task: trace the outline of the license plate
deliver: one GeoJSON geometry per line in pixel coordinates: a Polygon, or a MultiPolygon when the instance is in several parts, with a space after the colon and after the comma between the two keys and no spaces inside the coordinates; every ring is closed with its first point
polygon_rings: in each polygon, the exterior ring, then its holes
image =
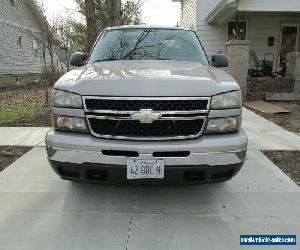
{"type": "Polygon", "coordinates": [[[162,179],[164,178],[164,161],[162,160],[128,160],[127,163],[127,179],[141,179],[145,178],[162,179]]]}

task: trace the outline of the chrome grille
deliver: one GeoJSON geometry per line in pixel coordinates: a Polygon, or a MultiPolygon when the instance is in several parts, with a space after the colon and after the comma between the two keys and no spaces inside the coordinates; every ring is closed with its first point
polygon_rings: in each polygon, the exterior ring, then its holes
{"type": "Polygon", "coordinates": [[[97,137],[120,139],[145,140],[161,140],[180,139],[195,138],[200,136],[205,126],[209,109],[210,98],[202,97],[150,97],[105,97],[83,96],[85,112],[89,127],[92,134],[97,137]]]}
{"type": "Polygon", "coordinates": [[[163,137],[188,136],[192,136],[199,133],[202,128],[204,120],[203,119],[189,120],[162,120],[154,121],[150,124],[143,124],[138,121],[126,120],[109,120],[90,118],[89,121],[91,125],[91,129],[97,134],[101,136],[110,135],[115,136],[145,138],[154,137],[163,137]]]}

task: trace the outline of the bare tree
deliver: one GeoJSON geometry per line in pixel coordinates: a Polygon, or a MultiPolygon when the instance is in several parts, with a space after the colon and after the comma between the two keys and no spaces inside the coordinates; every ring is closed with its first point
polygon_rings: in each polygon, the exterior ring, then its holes
{"type": "Polygon", "coordinates": [[[97,37],[96,15],[95,9],[95,5],[94,0],[85,0],[85,12],[87,27],[87,41],[88,39],[87,48],[89,52],[92,48],[95,41],[97,37]]]}
{"type": "Polygon", "coordinates": [[[55,27],[51,26],[48,21],[45,13],[46,11],[44,7],[41,3],[37,3],[34,1],[28,1],[28,5],[33,14],[36,18],[38,23],[40,24],[41,32],[34,32],[29,29],[27,31],[28,35],[34,38],[38,46],[41,53],[40,54],[41,62],[43,66],[43,72],[44,78],[52,84],[55,80],[56,77],[54,76],[56,72],[56,68],[54,64],[55,47],[59,46],[59,42],[55,37],[55,27]],[[48,65],[49,61],[50,58],[50,65],[48,65]]]}
{"type": "Polygon", "coordinates": [[[121,10],[121,0],[105,0],[105,2],[107,13],[108,21],[107,25],[110,26],[115,26],[120,25],[120,20],[122,15],[121,10]]]}
{"type": "Polygon", "coordinates": [[[138,24],[142,23],[141,17],[142,15],[141,10],[144,2],[141,0],[128,0],[122,4],[121,13],[122,11],[121,21],[120,19],[121,23],[120,24],[128,25],[131,24],[138,24]]]}
{"type": "MultiPolygon", "coordinates": [[[[87,31],[85,35],[87,36],[89,40],[93,40],[92,44],[96,40],[96,36],[100,33],[100,31],[107,27],[125,24],[141,24],[141,10],[144,0],[82,0],[75,0],[78,5],[78,12],[85,16],[87,21],[87,31]],[[90,15],[87,10],[87,1],[92,1],[91,5],[94,4],[95,16],[95,22],[90,21],[90,15]],[[92,29],[95,29],[95,27],[89,29],[88,18],[91,25],[96,23],[96,30],[92,33],[92,29]],[[90,39],[90,35],[92,38],[90,39]]],[[[90,44],[85,51],[90,51],[92,46],[90,44]]],[[[94,15],[94,12],[91,14],[94,15]]]]}

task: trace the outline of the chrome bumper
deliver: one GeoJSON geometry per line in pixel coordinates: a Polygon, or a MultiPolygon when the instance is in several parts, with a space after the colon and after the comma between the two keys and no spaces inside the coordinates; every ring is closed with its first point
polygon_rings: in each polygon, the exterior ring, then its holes
{"type": "Polygon", "coordinates": [[[237,133],[218,135],[204,135],[196,139],[176,141],[127,141],[100,139],[88,134],[84,134],[68,133],[51,130],[46,134],[46,140],[47,152],[49,160],[57,162],[65,162],[77,164],[91,163],[100,164],[105,164],[126,166],[129,157],[123,156],[113,156],[105,155],[101,152],[105,150],[131,151],[139,153],[137,157],[131,157],[138,159],[151,159],[155,158],[152,154],[155,152],[172,152],[189,151],[190,155],[183,157],[155,157],[159,159],[164,159],[166,166],[181,165],[193,166],[198,165],[217,166],[221,166],[234,164],[238,164],[245,161],[248,140],[246,135],[242,130],[237,133]]]}

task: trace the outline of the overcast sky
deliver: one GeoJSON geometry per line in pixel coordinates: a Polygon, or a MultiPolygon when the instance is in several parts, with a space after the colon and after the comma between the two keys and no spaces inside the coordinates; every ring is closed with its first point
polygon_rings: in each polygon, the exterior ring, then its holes
{"type": "MultiPolygon", "coordinates": [[[[172,0],[144,0],[143,13],[143,21],[148,24],[164,25],[168,25],[175,26],[180,20],[180,3],[173,3],[172,0]]],[[[71,11],[76,9],[76,3],[72,0],[38,0],[43,3],[47,11],[47,17],[52,18],[61,15],[65,16],[72,15],[78,19],[80,19],[80,15],[73,11],[71,11]]]]}

